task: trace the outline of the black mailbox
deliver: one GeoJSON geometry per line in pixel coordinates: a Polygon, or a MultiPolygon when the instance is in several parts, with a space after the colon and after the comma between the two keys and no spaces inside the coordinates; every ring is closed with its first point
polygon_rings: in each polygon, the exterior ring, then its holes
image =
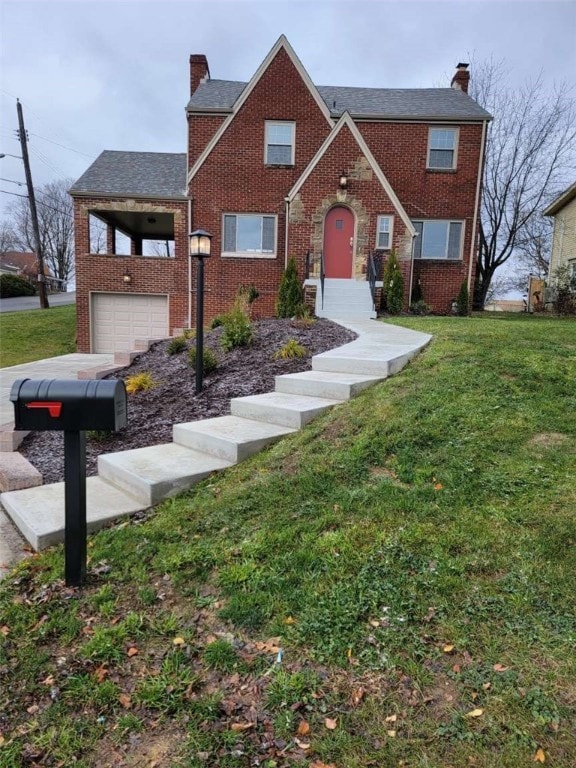
{"type": "Polygon", "coordinates": [[[119,380],[40,380],[22,379],[14,382],[9,398],[15,405],[15,430],[50,430],[73,431],[98,430],[118,430],[127,424],[127,399],[124,383],[119,380]]]}

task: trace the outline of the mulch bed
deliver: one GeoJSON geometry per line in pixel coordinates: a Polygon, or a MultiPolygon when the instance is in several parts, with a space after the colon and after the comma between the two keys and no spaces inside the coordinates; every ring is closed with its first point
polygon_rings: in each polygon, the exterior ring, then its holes
{"type": "MultiPolygon", "coordinates": [[[[212,330],[204,334],[204,346],[212,349],[220,360],[217,370],[204,377],[204,389],[199,395],[195,395],[195,374],[189,363],[187,351],[173,355],[166,354],[167,341],[160,342],[141,355],[129,366],[108,377],[125,379],[129,376],[144,372],[150,373],[157,384],[151,390],[128,395],[128,425],[117,433],[102,436],[88,433],[87,448],[87,475],[97,475],[97,456],[101,454],[172,442],[172,424],[225,415],[230,412],[230,398],[263,393],[274,390],[276,375],[310,370],[311,356],[342,345],[356,338],[354,333],[326,319],[320,319],[308,326],[286,319],[271,319],[253,322],[253,339],[251,345],[225,352],[220,343],[222,328],[212,330]],[[290,339],[294,339],[309,350],[308,357],[274,360],[274,354],[290,339]]],[[[62,482],[64,474],[63,432],[38,432],[27,436],[19,450],[42,474],[45,483],[62,482]]]]}

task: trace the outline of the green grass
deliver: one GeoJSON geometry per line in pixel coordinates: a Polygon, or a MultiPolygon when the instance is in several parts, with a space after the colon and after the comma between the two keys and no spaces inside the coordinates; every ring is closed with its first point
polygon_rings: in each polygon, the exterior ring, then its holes
{"type": "Polygon", "coordinates": [[[163,766],[238,768],[255,764],[275,768],[294,764],[362,768],[373,765],[418,768],[529,768],[542,749],[547,764],[561,768],[576,764],[576,685],[574,579],[576,568],[576,322],[569,320],[492,316],[485,318],[401,318],[397,324],[434,333],[434,342],[404,370],[247,462],[206,480],[191,492],[162,504],[149,518],[101,532],[90,539],[90,579],[81,594],[62,587],[62,552],[59,547],[23,564],[0,588],[1,636],[0,767],[15,768],[27,754],[46,764],[102,765],[112,749],[125,749],[133,764],[143,764],[152,753],[163,766]]]}
{"type": "Polygon", "coordinates": [[[76,305],[49,308],[51,309],[0,313],[1,367],[6,367],[41,359],[75,352],[76,316],[76,305]]]}

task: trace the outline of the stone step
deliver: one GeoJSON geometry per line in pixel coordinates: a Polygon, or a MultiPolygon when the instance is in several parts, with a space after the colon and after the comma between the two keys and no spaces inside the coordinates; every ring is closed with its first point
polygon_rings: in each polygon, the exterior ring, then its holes
{"type": "Polygon", "coordinates": [[[169,443],[102,455],[98,459],[98,472],[100,477],[133,495],[145,506],[152,506],[166,498],[187,490],[213,472],[231,466],[232,462],[173,443],[169,443]]]}
{"type": "MultiPolygon", "coordinates": [[[[0,500],[9,516],[25,538],[35,550],[40,550],[63,541],[65,516],[64,482],[3,493],[0,500]]],[[[141,502],[133,496],[97,477],[88,477],[86,484],[87,514],[87,526],[89,531],[94,531],[110,521],[145,509],[148,505],[141,502]]]]}
{"type": "Polygon", "coordinates": [[[341,403],[341,400],[288,394],[280,392],[274,392],[258,395],[231,399],[231,414],[241,417],[299,429],[329,408],[341,403]]]}
{"type": "Polygon", "coordinates": [[[375,353],[374,349],[364,348],[360,346],[354,347],[355,342],[338,349],[316,355],[312,359],[312,370],[317,371],[348,373],[354,373],[360,371],[365,375],[376,376],[380,378],[386,378],[390,372],[390,360],[394,358],[395,354],[375,353]]]}
{"type": "Polygon", "coordinates": [[[339,400],[346,400],[352,398],[364,389],[371,386],[381,380],[381,377],[360,375],[358,374],[316,371],[307,371],[299,373],[279,375],[275,380],[275,388],[277,392],[327,398],[339,400]]]}
{"type": "Polygon", "coordinates": [[[331,309],[324,308],[316,310],[316,316],[334,320],[348,320],[374,319],[377,317],[377,313],[371,309],[359,309],[355,310],[343,304],[339,307],[331,309]]]}
{"type": "Polygon", "coordinates": [[[260,451],[267,445],[279,439],[285,435],[293,433],[295,429],[289,427],[243,418],[233,415],[225,416],[174,425],[173,430],[173,439],[175,443],[207,453],[211,454],[233,463],[237,463],[260,451]]]}

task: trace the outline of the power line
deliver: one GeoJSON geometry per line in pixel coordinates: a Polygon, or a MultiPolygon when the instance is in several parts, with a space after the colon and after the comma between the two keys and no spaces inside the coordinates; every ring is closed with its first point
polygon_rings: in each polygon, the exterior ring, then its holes
{"type": "Polygon", "coordinates": [[[93,156],[75,149],[65,146],[59,143],[47,138],[34,133],[30,133],[31,136],[34,136],[64,149],[75,153],[91,159],[93,158],[93,156]]]}
{"type": "Polygon", "coordinates": [[[20,186],[25,186],[25,183],[13,180],[0,177],[0,180],[3,181],[16,184],[20,186]]]}
{"type": "MultiPolygon", "coordinates": [[[[58,213],[62,215],[71,215],[71,211],[67,211],[50,205],[40,200],[36,200],[36,204],[43,207],[47,208],[58,213]]],[[[28,199],[28,195],[25,195],[4,190],[0,189],[0,193],[6,194],[23,198],[28,199]]]]}

